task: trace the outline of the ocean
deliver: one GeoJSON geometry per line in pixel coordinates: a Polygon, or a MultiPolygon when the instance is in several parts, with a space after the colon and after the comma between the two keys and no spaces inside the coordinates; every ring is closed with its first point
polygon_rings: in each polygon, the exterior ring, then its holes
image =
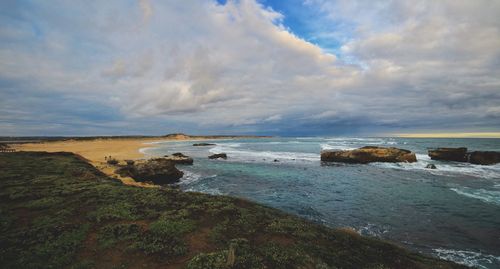
{"type": "Polygon", "coordinates": [[[479,268],[500,268],[500,165],[485,166],[462,163],[433,161],[427,155],[427,149],[438,147],[466,147],[470,150],[487,150],[500,151],[500,139],[444,139],[324,137],[279,137],[275,138],[241,139],[203,141],[217,144],[215,146],[193,147],[193,142],[183,141],[157,142],[153,148],[141,149],[148,156],[159,156],[181,152],[194,158],[194,166],[177,166],[186,173],[178,185],[182,190],[240,197],[273,207],[333,227],[351,227],[361,234],[385,239],[415,251],[479,268]],[[341,164],[321,165],[319,151],[327,149],[355,149],[363,146],[375,146],[396,147],[414,151],[417,155],[418,163],[403,163],[341,164]],[[227,153],[228,160],[209,160],[207,156],[216,153],[227,153]],[[431,162],[438,168],[434,170],[424,168],[431,162]]]}

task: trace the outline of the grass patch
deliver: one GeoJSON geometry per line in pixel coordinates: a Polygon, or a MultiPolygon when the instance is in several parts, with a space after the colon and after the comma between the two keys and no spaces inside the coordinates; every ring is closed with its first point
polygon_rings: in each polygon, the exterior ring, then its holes
{"type": "Polygon", "coordinates": [[[47,208],[52,207],[58,205],[62,203],[63,199],[58,197],[42,197],[42,198],[35,200],[33,200],[26,204],[26,207],[31,208],[39,209],[40,208],[47,208]]]}
{"type": "Polygon", "coordinates": [[[140,227],[136,224],[117,224],[107,225],[101,228],[98,234],[98,240],[100,248],[107,248],[115,245],[116,243],[124,241],[135,241],[139,236],[141,232],[140,227]]]}
{"type": "Polygon", "coordinates": [[[185,234],[194,230],[195,229],[195,225],[193,221],[184,219],[176,220],[164,217],[150,224],[149,229],[144,233],[139,241],[135,246],[147,254],[161,254],[165,257],[171,257],[180,256],[186,253],[189,248],[183,238],[185,234]]]}
{"type": "Polygon", "coordinates": [[[135,214],[135,208],[130,204],[126,202],[117,202],[112,204],[103,206],[99,208],[95,211],[90,213],[89,218],[98,222],[109,220],[133,220],[137,218],[135,214]]]}

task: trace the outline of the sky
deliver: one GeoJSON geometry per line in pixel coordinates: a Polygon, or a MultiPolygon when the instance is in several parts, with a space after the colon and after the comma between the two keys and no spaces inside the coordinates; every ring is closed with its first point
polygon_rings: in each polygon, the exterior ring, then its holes
{"type": "Polygon", "coordinates": [[[0,0],[0,136],[61,135],[159,135],[176,132],[195,134],[244,134],[298,136],[319,135],[373,135],[397,133],[413,133],[500,132],[500,1],[482,0],[425,0],[419,1],[369,0],[217,0],[123,0],[49,1],[0,0]]]}

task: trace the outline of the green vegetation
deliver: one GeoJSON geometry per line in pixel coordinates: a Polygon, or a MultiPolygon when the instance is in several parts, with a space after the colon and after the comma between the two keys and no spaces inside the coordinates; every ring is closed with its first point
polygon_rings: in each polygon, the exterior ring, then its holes
{"type": "Polygon", "coordinates": [[[327,228],[267,207],[236,198],[184,192],[170,188],[154,189],[126,186],[104,175],[76,155],[68,153],[18,153],[0,153],[0,264],[2,268],[188,268],[433,268],[462,268],[457,265],[412,253],[392,244],[375,239],[362,237],[352,232],[327,228]]]}

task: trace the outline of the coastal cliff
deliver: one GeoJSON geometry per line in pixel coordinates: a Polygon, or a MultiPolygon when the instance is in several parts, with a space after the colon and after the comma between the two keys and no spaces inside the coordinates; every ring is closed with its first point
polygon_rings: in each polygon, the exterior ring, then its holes
{"type": "Polygon", "coordinates": [[[277,210],[237,198],[184,192],[170,188],[139,188],[125,185],[104,175],[77,155],[69,153],[19,152],[15,153],[0,153],[0,243],[0,263],[6,268],[169,268],[412,268],[465,268],[456,264],[412,253],[390,243],[361,236],[351,230],[327,228],[277,210]]]}

